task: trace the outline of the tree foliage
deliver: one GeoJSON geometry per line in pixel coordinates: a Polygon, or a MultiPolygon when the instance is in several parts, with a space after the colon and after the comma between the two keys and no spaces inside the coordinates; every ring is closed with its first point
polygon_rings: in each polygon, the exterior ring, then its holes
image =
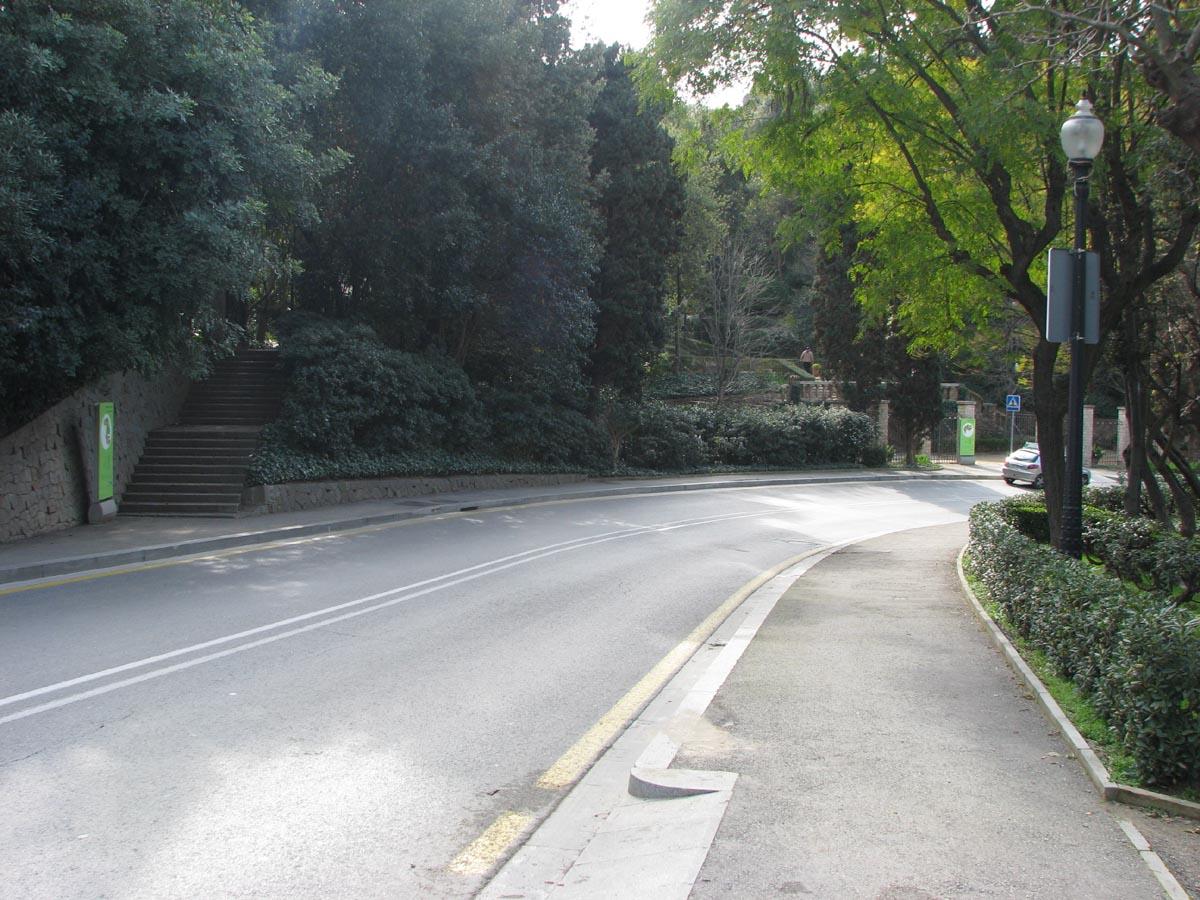
{"type": "Polygon", "coordinates": [[[620,47],[612,46],[604,51],[600,88],[589,121],[596,134],[591,156],[591,172],[597,186],[599,213],[604,227],[605,245],[591,293],[597,307],[595,344],[591,351],[590,374],[596,387],[614,387],[629,397],[640,395],[641,379],[653,355],[663,345],[667,259],[679,248],[684,189],[672,163],[672,141],[661,125],[662,109],[642,106],[629,71],[620,56],[620,47]]]}
{"type": "MultiPolygon", "coordinates": [[[[899,425],[901,448],[909,465],[913,463],[920,442],[941,419],[941,369],[938,358],[931,354],[915,355],[909,350],[907,338],[897,329],[894,306],[886,318],[870,319],[855,301],[850,272],[858,253],[855,226],[844,223],[839,229],[839,239],[821,252],[812,294],[814,338],[822,364],[839,383],[841,394],[851,409],[865,410],[885,399],[889,404],[889,414],[899,425]]],[[[887,444],[889,436],[880,434],[880,441],[887,444]]]]}
{"type": "Polygon", "coordinates": [[[389,344],[413,351],[437,347],[482,379],[495,379],[507,364],[535,355],[577,372],[580,355],[592,339],[591,308],[586,291],[597,251],[587,178],[591,92],[587,70],[567,52],[565,23],[553,10],[556,4],[517,4],[474,0],[387,2],[369,4],[322,3],[294,10],[292,25],[298,44],[341,78],[339,91],[319,115],[314,129],[323,145],[345,148],[353,160],[322,193],[323,224],[302,234],[298,247],[306,271],[296,288],[299,305],[335,316],[367,318],[389,344]]]}
{"type": "Polygon", "coordinates": [[[244,293],[274,248],[263,233],[276,221],[308,221],[314,213],[306,199],[326,165],[307,148],[306,134],[293,112],[329,85],[317,76],[286,86],[278,82],[250,17],[238,5],[190,0],[64,0],[58,3],[0,4],[0,298],[0,433],[7,432],[89,379],[109,371],[131,367],[150,372],[165,360],[186,361],[212,322],[211,303],[217,292],[244,293]]]}
{"type": "MultiPolygon", "coordinates": [[[[656,4],[656,58],[669,79],[685,77],[699,89],[749,67],[761,98],[753,111],[767,124],[745,130],[745,159],[773,184],[794,194],[804,209],[824,217],[850,195],[855,202],[843,215],[861,227],[863,263],[855,270],[857,299],[881,314],[898,301],[899,320],[918,348],[953,350],[979,332],[1008,300],[1019,305],[1041,332],[1045,320],[1044,255],[1051,243],[1063,239],[1069,173],[1058,143],[1058,128],[1081,93],[1093,96],[1110,133],[1096,171],[1089,229],[1099,254],[1105,291],[1100,325],[1107,336],[1146,289],[1176,267],[1195,233],[1198,218],[1195,164],[1147,115],[1155,98],[1118,46],[1109,46],[1086,67],[1035,50],[1029,34],[1052,27],[1055,19],[1004,0],[991,5],[803,0],[709,2],[662,0],[656,4]]],[[[1065,380],[1056,376],[1057,345],[1040,340],[1034,351],[1034,392],[1049,496],[1061,499],[1065,380]]],[[[1060,503],[1051,502],[1051,523],[1057,534],[1060,503]]],[[[1084,360],[1089,373],[1099,352],[1092,347],[1084,360]]]]}

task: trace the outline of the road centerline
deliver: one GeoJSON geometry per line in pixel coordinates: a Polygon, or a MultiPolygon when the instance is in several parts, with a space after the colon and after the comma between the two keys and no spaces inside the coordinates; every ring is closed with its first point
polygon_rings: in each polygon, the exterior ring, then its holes
{"type": "Polygon", "coordinates": [[[442,590],[562,553],[641,535],[732,520],[766,516],[767,512],[756,511],[752,513],[723,514],[627,528],[551,544],[498,558],[431,578],[214,639],[9,696],[0,699],[0,706],[10,705],[72,688],[246,638],[283,628],[287,630],[159,668],[40,704],[0,717],[0,726],[5,724],[221,659],[387,608],[442,590]],[[308,623],[294,628],[286,627],[300,622],[308,623]],[[380,603],[363,606],[384,598],[389,598],[380,603]]]}

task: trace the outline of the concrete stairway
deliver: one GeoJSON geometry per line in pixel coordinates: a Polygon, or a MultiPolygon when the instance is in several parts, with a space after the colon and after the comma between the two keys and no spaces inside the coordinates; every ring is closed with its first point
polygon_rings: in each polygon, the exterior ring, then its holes
{"type": "Polygon", "coordinates": [[[121,515],[196,516],[237,516],[246,472],[262,426],[277,417],[284,381],[276,350],[240,350],[235,357],[218,362],[209,378],[192,386],[176,424],[149,433],[144,450],[118,508],[121,515]]]}

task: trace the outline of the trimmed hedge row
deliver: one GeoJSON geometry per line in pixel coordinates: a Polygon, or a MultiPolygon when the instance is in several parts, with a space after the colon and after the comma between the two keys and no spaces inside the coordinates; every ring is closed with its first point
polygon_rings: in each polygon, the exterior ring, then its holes
{"type": "Polygon", "coordinates": [[[475,454],[456,454],[433,451],[416,453],[384,453],[356,450],[332,457],[292,450],[278,444],[267,444],[260,448],[253,457],[247,479],[247,485],[364,478],[505,474],[556,474],[582,472],[580,468],[531,462],[516,462],[475,454]]]}
{"type": "Polygon", "coordinates": [[[822,465],[858,464],[871,457],[876,443],[873,424],[868,416],[842,408],[783,405],[776,407],[727,410],[704,406],[671,406],[661,403],[646,403],[637,408],[637,427],[626,441],[622,457],[624,464],[637,468],[677,471],[709,466],[745,466],[798,467],[822,465]]]}
{"type": "Polygon", "coordinates": [[[1119,742],[1135,759],[1140,779],[1147,785],[1200,787],[1200,620],[1190,617],[1159,593],[1140,591],[1023,535],[1016,523],[1029,514],[1018,511],[1029,502],[1017,500],[977,505],[970,516],[970,549],[973,573],[979,577],[1018,634],[1043,653],[1060,674],[1073,680],[1104,717],[1119,742]]]}

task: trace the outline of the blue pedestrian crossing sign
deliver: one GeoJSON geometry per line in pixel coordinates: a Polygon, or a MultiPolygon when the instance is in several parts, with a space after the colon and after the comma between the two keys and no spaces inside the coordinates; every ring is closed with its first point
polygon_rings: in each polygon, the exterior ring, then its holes
{"type": "Polygon", "coordinates": [[[1019,394],[1010,394],[1006,396],[1006,412],[1019,412],[1021,408],[1021,398],[1019,394]]]}

